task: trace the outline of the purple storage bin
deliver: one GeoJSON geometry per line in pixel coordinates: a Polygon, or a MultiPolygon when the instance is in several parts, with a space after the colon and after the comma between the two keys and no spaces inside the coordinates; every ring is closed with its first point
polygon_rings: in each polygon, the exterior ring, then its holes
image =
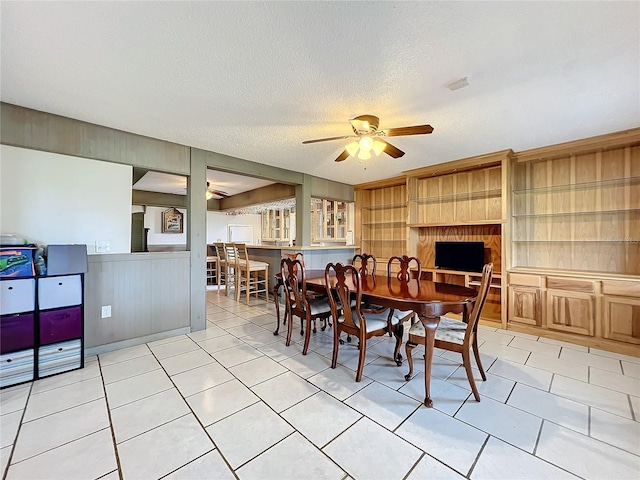
{"type": "Polygon", "coordinates": [[[63,309],[39,312],[40,338],[40,344],[44,345],[82,337],[82,307],[78,306],[63,309]]]}
{"type": "Polygon", "coordinates": [[[34,334],[34,313],[26,313],[24,314],[0,317],[0,353],[3,354],[15,351],[33,348],[35,339],[34,334]]]}

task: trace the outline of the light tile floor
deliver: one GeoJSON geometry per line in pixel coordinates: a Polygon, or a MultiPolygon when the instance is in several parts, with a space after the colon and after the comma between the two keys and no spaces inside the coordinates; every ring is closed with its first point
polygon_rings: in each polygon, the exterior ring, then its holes
{"type": "MultiPolygon", "coordinates": [[[[212,290],[207,292],[208,329],[88,358],[84,369],[0,390],[0,460],[5,479],[205,479],[384,479],[465,478],[476,479],[571,478],[640,479],[640,359],[517,333],[481,326],[479,335],[487,382],[482,382],[476,369],[482,401],[474,401],[458,354],[437,350],[434,358],[432,387],[435,409],[422,406],[424,392],[422,374],[405,383],[406,363],[399,369],[391,359],[394,340],[386,336],[369,342],[362,383],[355,383],[356,347],[349,344],[341,345],[338,368],[331,370],[332,329],[312,335],[309,355],[301,356],[302,338],[296,325],[293,345],[285,348],[283,335],[272,336],[275,320],[273,304],[254,299],[248,307],[212,290]]],[[[422,348],[414,348],[415,370],[423,371],[422,348]]]]}

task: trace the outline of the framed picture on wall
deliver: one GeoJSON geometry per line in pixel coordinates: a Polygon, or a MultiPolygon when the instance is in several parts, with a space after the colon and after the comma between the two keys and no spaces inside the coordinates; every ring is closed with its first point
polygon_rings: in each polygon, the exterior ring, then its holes
{"type": "Polygon", "coordinates": [[[162,233],[183,233],[183,215],[180,211],[175,208],[171,208],[162,212],[162,233]]]}

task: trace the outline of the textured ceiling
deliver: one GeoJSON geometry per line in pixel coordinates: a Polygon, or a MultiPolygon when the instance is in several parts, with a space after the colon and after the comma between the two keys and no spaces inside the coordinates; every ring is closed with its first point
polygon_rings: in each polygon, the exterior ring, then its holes
{"type": "Polygon", "coordinates": [[[521,150],[640,126],[640,2],[121,2],[5,2],[1,3],[1,95],[2,101],[352,184],[389,177],[408,169],[508,148],[521,150]],[[302,140],[350,134],[349,118],[361,114],[379,115],[382,128],[429,123],[436,129],[431,135],[394,138],[392,143],[407,153],[397,161],[384,154],[362,163],[350,158],[339,164],[333,161],[344,147],[343,141],[302,145],[302,140]],[[453,92],[445,86],[466,75],[471,85],[453,92]]]}

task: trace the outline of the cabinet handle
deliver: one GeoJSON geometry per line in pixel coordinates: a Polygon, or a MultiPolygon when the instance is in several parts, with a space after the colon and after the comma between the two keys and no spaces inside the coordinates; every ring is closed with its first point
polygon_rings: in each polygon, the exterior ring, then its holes
{"type": "Polygon", "coordinates": [[[7,359],[7,363],[10,363],[12,360],[13,359],[7,359]]]}
{"type": "Polygon", "coordinates": [[[58,285],[61,286],[64,284],[61,282],[59,282],[58,285]]]}
{"type": "Polygon", "coordinates": [[[61,346],[59,349],[58,347],[58,351],[63,351],[63,349],[61,346]]]}
{"type": "Polygon", "coordinates": [[[8,289],[9,290],[13,290],[14,287],[13,286],[9,286],[8,289]]]}

